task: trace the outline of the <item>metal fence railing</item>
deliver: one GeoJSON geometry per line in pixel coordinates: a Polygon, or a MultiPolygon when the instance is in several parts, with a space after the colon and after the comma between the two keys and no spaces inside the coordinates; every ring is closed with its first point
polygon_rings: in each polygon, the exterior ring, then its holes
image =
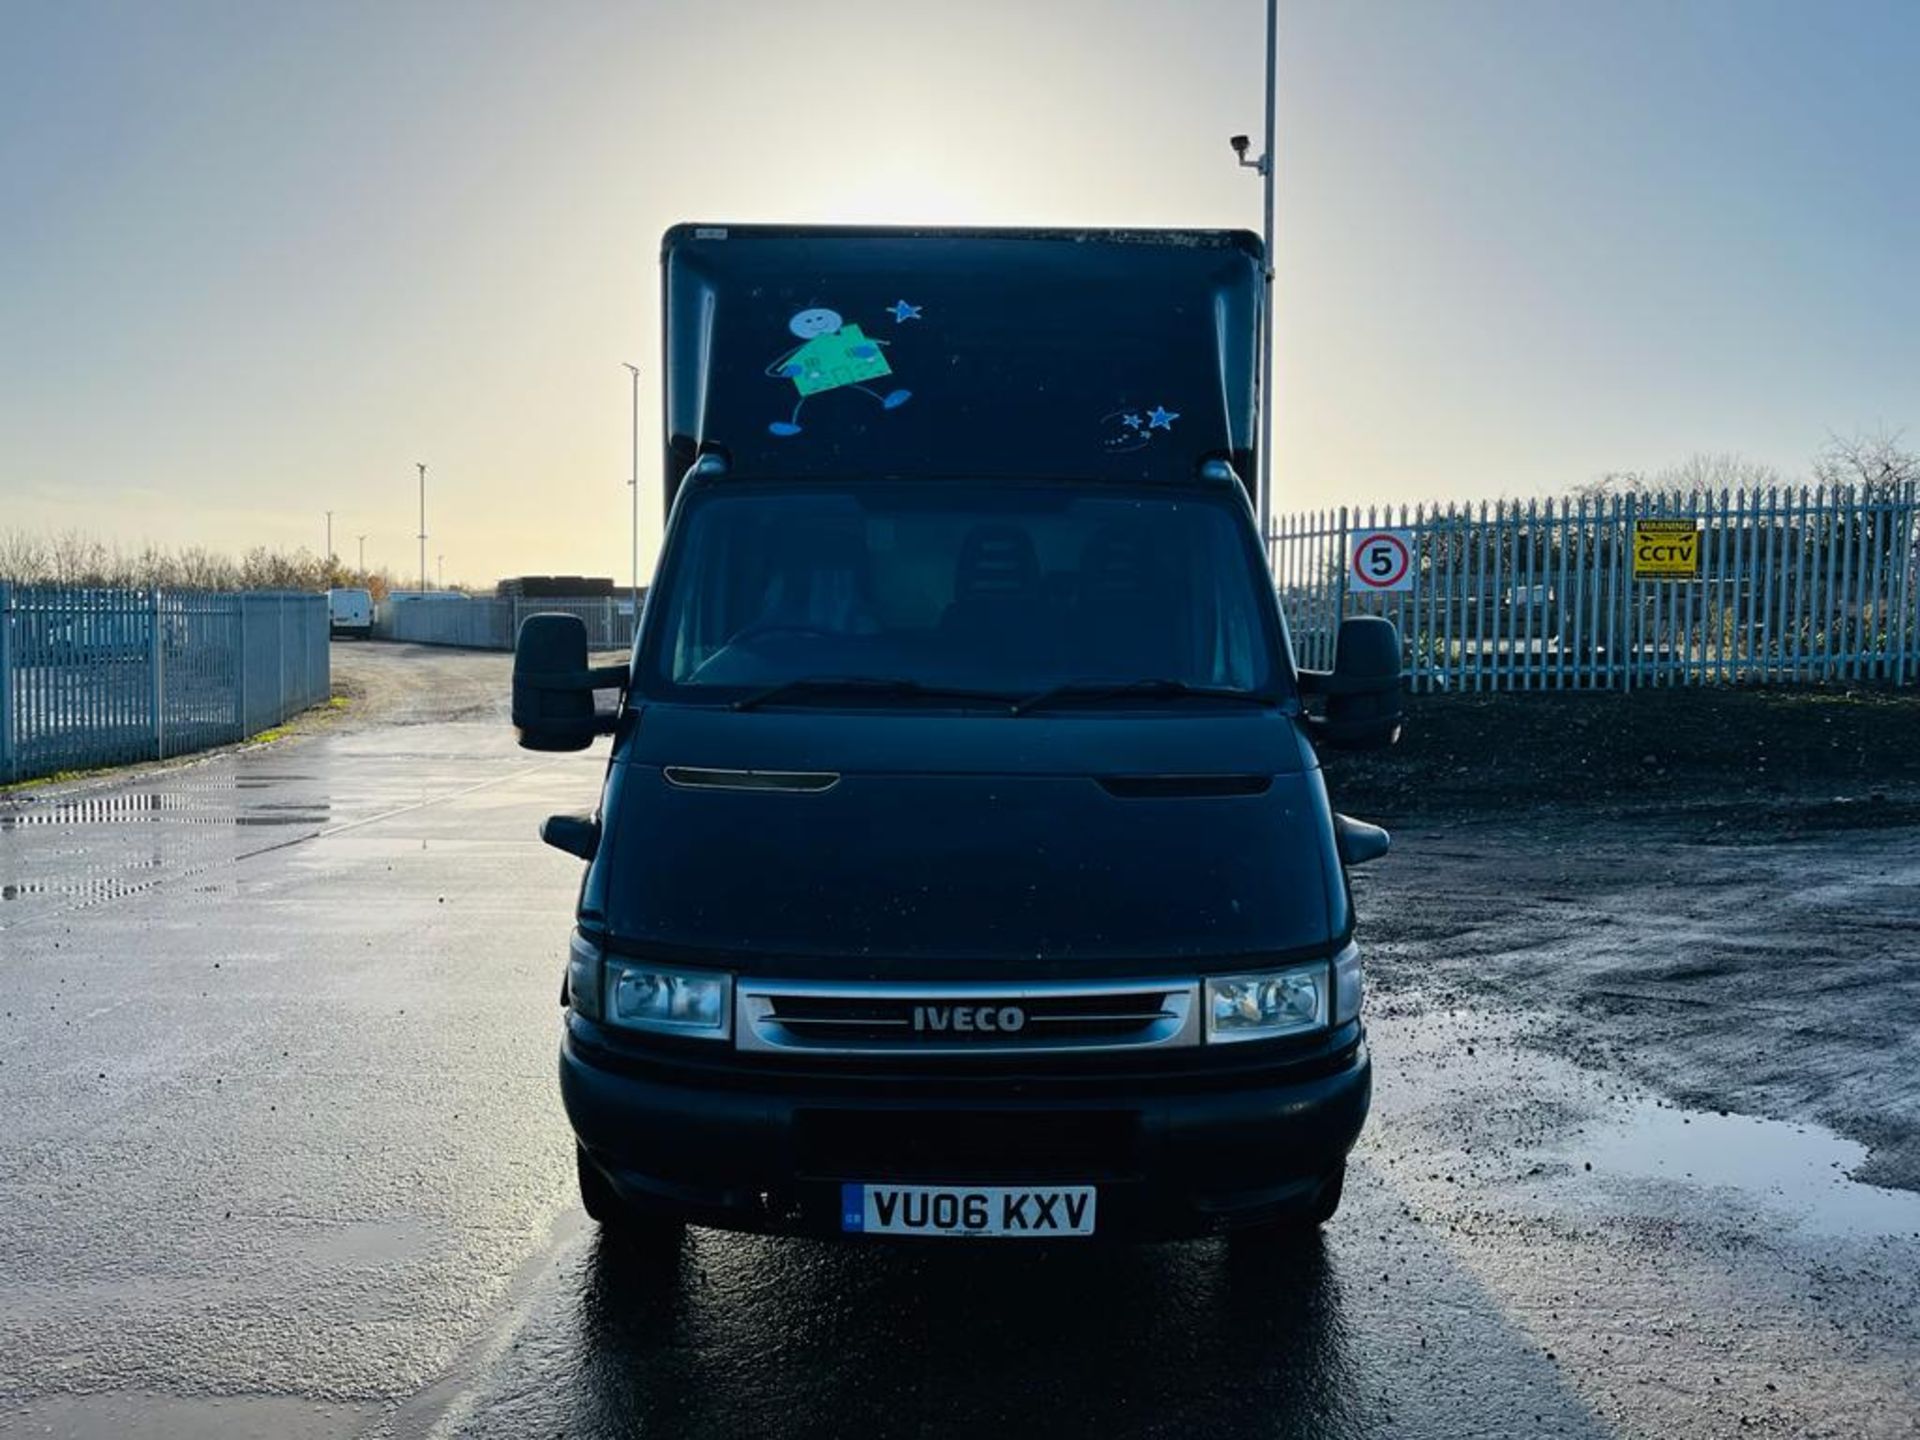
{"type": "Polygon", "coordinates": [[[423,644],[502,650],[512,650],[522,618],[530,614],[560,612],[578,615],[586,624],[590,649],[601,651],[630,649],[634,637],[633,604],[628,595],[566,598],[410,598],[382,603],[375,618],[374,633],[377,638],[423,644]]]}
{"type": "Polygon", "coordinates": [[[11,585],[0,581],[0,784],[75,769],[173,756],[245,738],[329,697],[328,601],[324,595],[267,593],[191,593],[98,588],[11,585]]]}
{"type": "Polygon", "coordinates": [[[1920,494],[1912,481],[1860,487],[1753,489],[1729,492],[1323,511],[1278,518],[1268,539],[1274,574],[1301,665],[1330,667],[1338,621],[1343,615],[1380,613],[1399,625],[1412,689],[1594,689],[1729,682],[1798,683],[1863,680],[1909,685],[1920,680],[1920,494]],[[1636,578],[1632,536],[1641,520],[1688,521],[1698,551],[1693,574],[1682,578],[1636,578]],[[1409,552],[1409,589],[1371,592],[1351,575],[1352,548],[1359,535],[1382,530],[1400,532],[1409,552]]]}

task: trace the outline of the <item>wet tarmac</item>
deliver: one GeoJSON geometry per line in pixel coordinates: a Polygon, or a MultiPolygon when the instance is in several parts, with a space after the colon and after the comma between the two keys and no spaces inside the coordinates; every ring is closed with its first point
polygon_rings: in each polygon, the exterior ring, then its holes
{"type": "MultiPolygon", "coordinates": [[[[1370,1004],[1379,1091],[1340,1214],[1319,1240],[1290,1251],[1206,1242],[1126,1249],[846,1247],[693,1231],[675,1258],[647,1265],[605,1250],[578,1207],[553,1075],[557,984],[578,866],[533,838],[540,816],[591,804],[602,758],[518,753],[501,719],[506,657],[336,646],[336,663],[362,693],[352,719],[291,742],[0,802],[0,1419],[0,1434],[74,1436],[983,1435],[1537,1436],[1902,1435],[1920,1431],[1920,1195],[1851,1178],[1874,1163],[1867,1144],[1804,1113],[1687,1107],[1648,1082],[1672,1059],[1554,1042],[1578,1016],[1532,976],[1539,937],[1509,914],[1447,944],[1477,954],[1484,984],[1416,964],[1422,897],[1489,883],[1476,858],[1527,835],[1410,835],[1360,896],[1383,950],[1370,1004]]],[[[1507,888],[1536,884],[1542,911],[1563,884],[1509,868],[1507,888]]]]}

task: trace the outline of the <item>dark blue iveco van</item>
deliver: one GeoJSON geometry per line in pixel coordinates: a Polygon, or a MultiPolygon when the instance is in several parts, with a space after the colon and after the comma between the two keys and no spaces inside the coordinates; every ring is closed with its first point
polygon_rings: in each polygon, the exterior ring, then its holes
{"type": "Polygon", "coordinates": [[[1245,233],[794,229],[689,225],[664,240],[667,535],[629,664],[590,669],[583,626],[567,615],[529,617],[515,654],[514,719],[523,746],[564,751],[612,735],[598,810],[547,821],[545,839],[587,861],[566,973],[560,1074],[587,1211],[619,1237],[656,1244],[687,1224],[856,1237],[1175,1237],[1230,1229],[1282,1235],[1331,1217],[1370,1096],[1349,867],[1386,851],[1386,833],[1331,811],[1316,748],[1389,744],[1399,731],[1399,639],[1384,620],[1349,619],[1327,674],[1297,669],[1248,503],[1258,408],[1259,244],[1245,233]],[[619,691],[617,711],[595,710],[595,689],[619,691]]]}

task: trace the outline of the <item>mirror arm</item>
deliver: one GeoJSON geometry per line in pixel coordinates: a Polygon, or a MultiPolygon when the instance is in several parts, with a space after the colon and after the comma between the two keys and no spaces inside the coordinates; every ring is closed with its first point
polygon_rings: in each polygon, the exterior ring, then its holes
{"type": "MultiPolygon", "coordinates": [[[[552,693],[575,693],[615,688],[624,689],[629,679],[628,669],[624,664],[567,672],[525,675],[518,681],[523,687],[552,693]]],[[[605,735],[616,734],[620,712],[616,711],[598,713],[594,719],[594,734],[605,735]]]]}
{"type": "Polygon", "coordinates": [[[550,846],[589,862],[595,857],[601,837],[601,823],[596,816],[564,815],[552,815],[542,822],[539,831],[540,839],[550,846]]]}
{"type": "Polygon", "coordinates": [[[1349,866],[1363,864],[1386,855],[1391,849],[1391,836],[1384,828],[1336,812],[1334,822],[1337,845],[1343,862],[1349,866]]]}
{"type": "Polygon", "coordinates": [[[1401,689],[1402,680],[1398,674],[1390,676],[1343,676],[1337,672],[1320,672],[1315,693],[1334,696],[1369,695],[1382,695],[1396,693],[1401,689]]]}
{"type": "Polygon", "coordinates": [[[609,666],[595,667],[585,672],[588,685],[595,689],[613,688],[625,689],[629,682],[630,672],[627,664],[618,664],[609,666]]]}
{"type": "Polygon", "coordinates": [[[626,687],[628,680],[628,668],[624,665],[614,665],[567,672],[533,673],[518,677],[519,684],[537,690],[564,693],[626,687]]]}
{"type": "Polygon", "coordinates": [[[1398,741],[1401,731],[1401,720],[1397,717],[1385,720],[1345,720],[1310,714],[1301,717],[1310,736],[1316,744],[1330,749],[1351,750],[1379,748],[1392,745],[1398,741]]]}
{"type": "Polygon", "coordinates": [[[1338,672],[1309,670],[1296,670],[1297,687],[1303,696],[1336,696],[1383,695],[1395,693],[1401,688],[1401,677],[1364,677],[1342,676],[1338,672]]]}

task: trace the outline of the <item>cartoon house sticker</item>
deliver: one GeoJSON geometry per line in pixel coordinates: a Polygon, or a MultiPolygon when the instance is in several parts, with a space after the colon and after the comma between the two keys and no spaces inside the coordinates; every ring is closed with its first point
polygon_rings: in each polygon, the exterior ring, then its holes
{"type": "Polygon", "coordinates": [[[838,388],[857,389],[891,411],[908,401],[912,392],[898,387],[883,394],[863,382],[891,375],[891,368],[880,348],[891,342],[867,338],[857,324],[844,324],[840,313],[826,308],[810,308],[793,315],[788,329],[803,342],[766,368],[768,377],[791,379],[799,396],[788,420],[771,422],[767,428],[778,437],[801,433],[800,412],[810,395],[838,388]]]}

